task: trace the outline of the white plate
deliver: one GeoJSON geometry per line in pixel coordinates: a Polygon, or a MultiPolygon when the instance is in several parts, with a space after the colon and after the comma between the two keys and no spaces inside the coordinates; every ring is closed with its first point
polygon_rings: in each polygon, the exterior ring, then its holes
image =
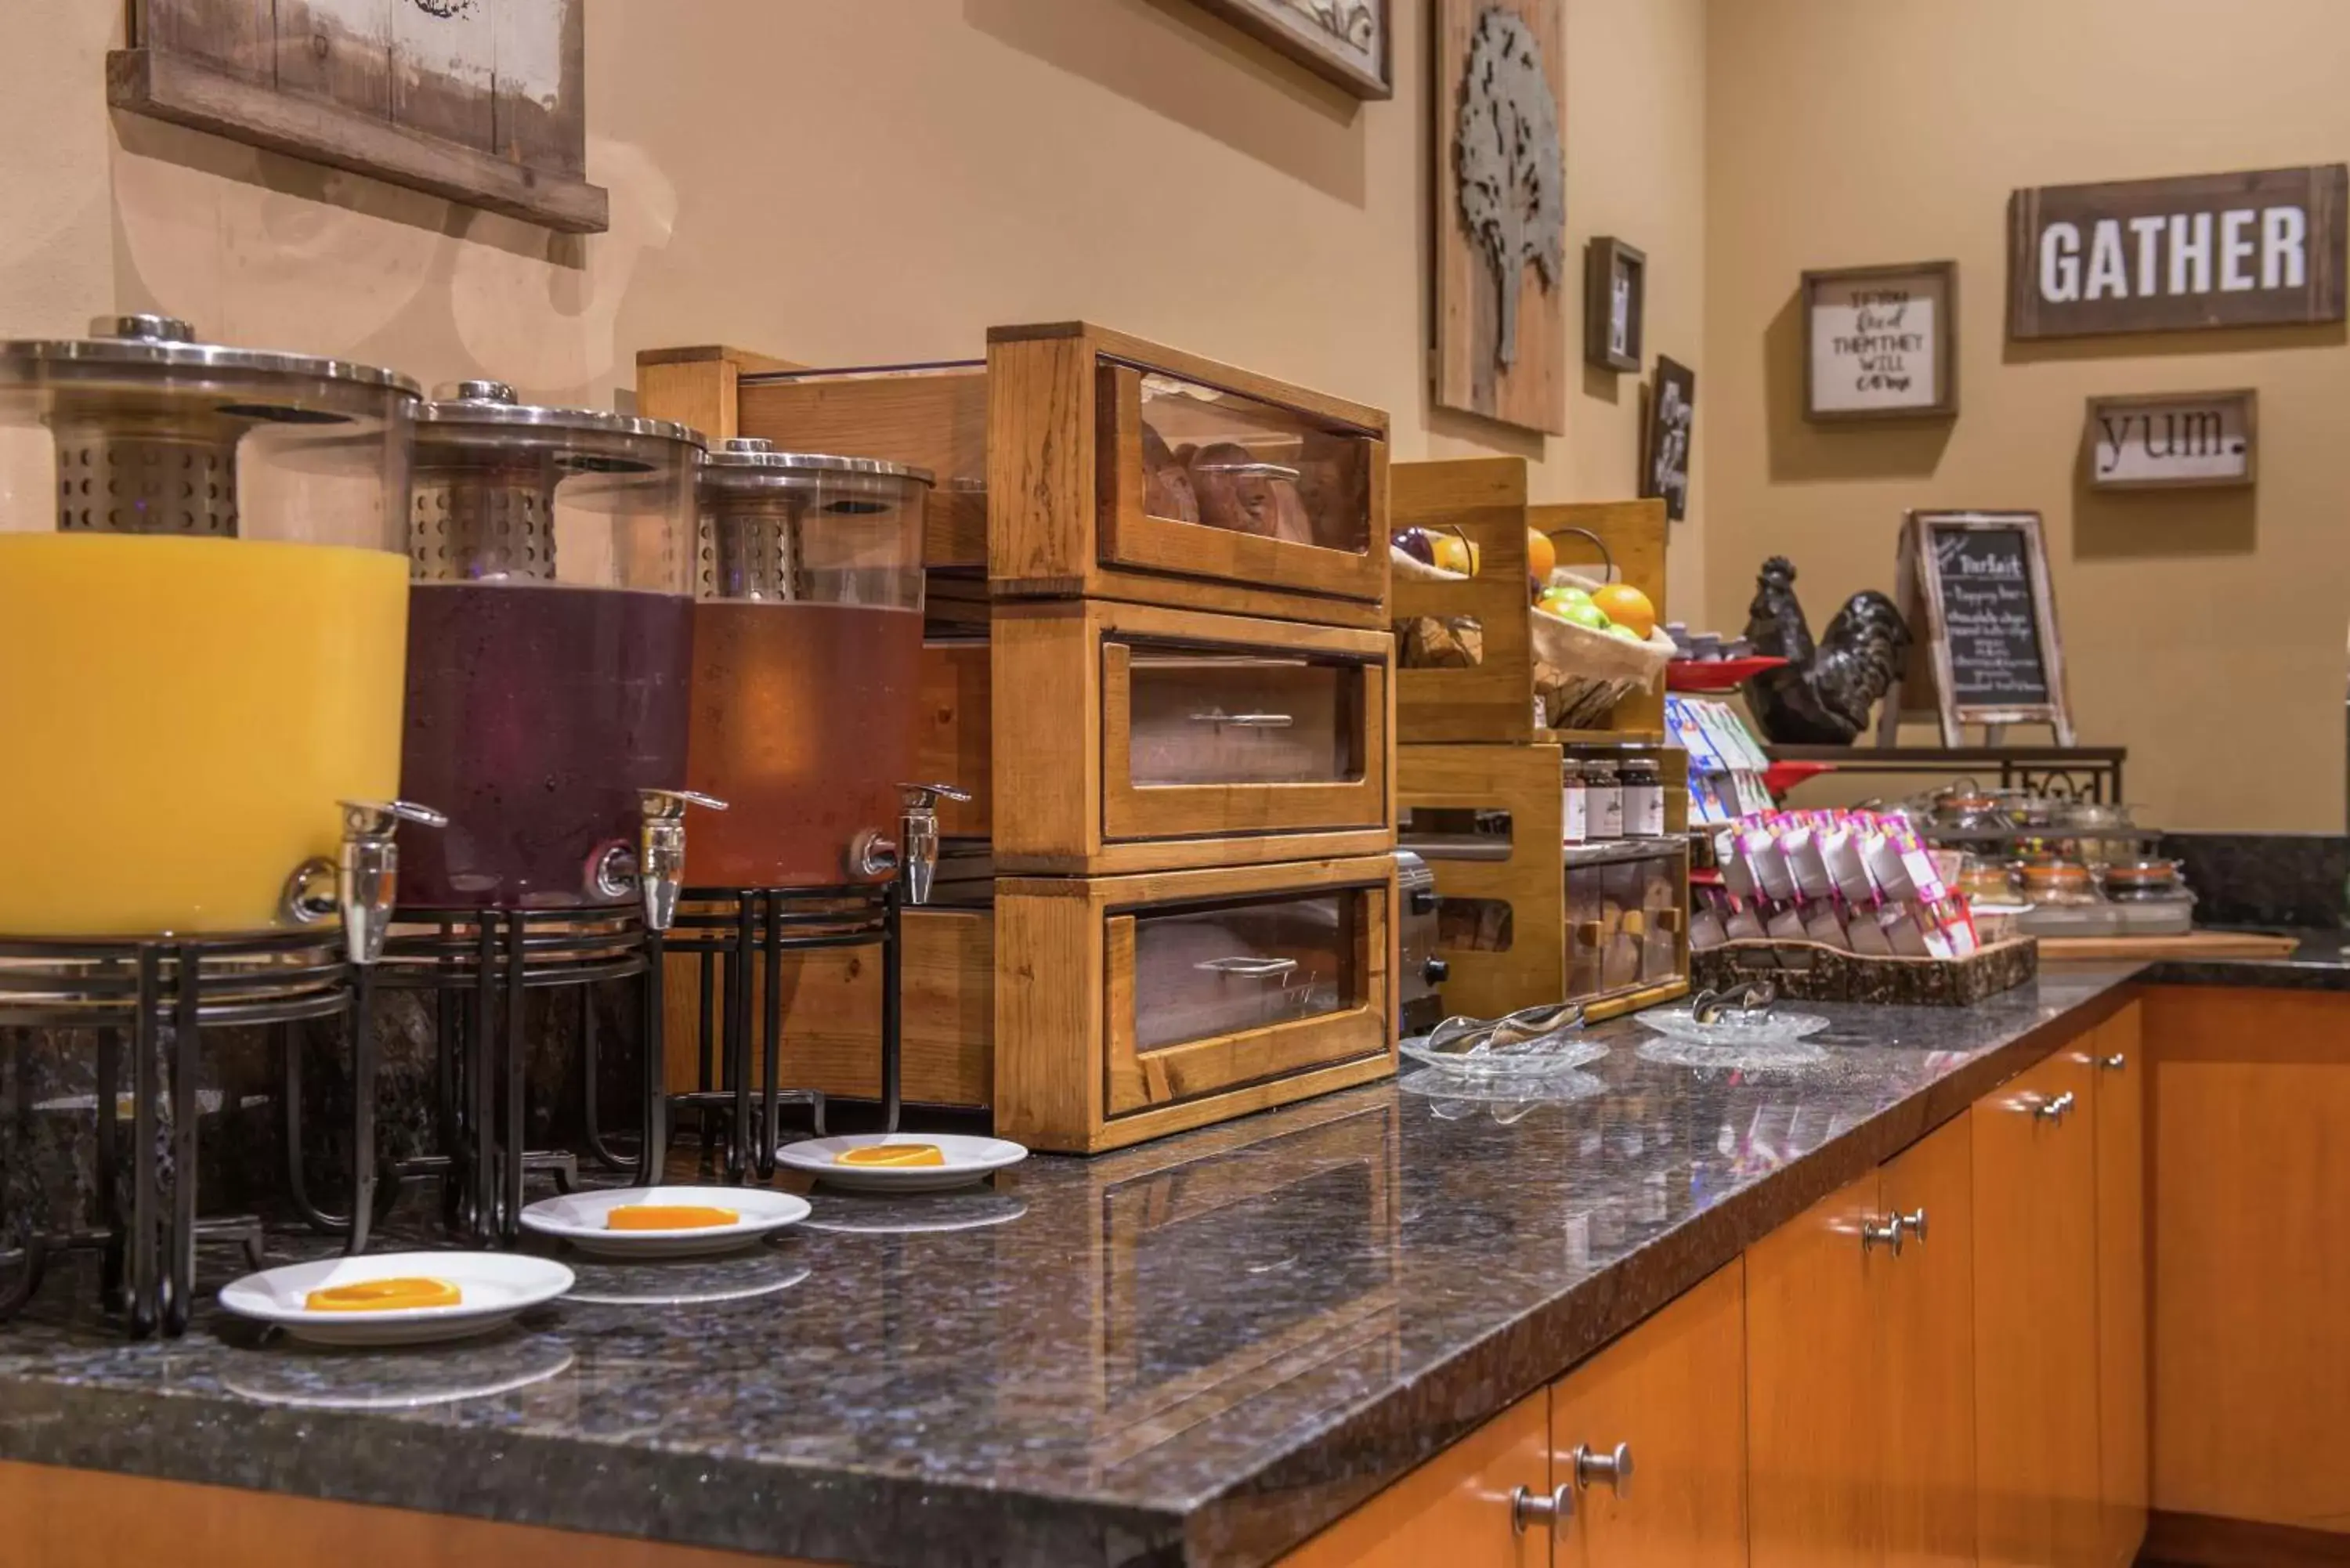
{"type": "Polygon", "coordinates": [[[562,1240],[589,1254],[612,1258],[682,1258],[735,1251],[806,1217],[811,1208],[805,1199],[788,1193],[754,1187],[665,1186],[577,1192],[546,1199],[525,1207],[519,1219],[523,1228],[562,1240]],[[639,1204],[713,1207],[735,1211],[740,1219],[729,1225],[657,1231],[614,1231],[607,1228],[607,1215],[616,1208],[639,1204]]]}
{"type": "Polygon", "coordinates": [[[976,1183],[990,1173],[1026,1159],[1029,1150],[1015,1142],[990,1137],[961,1135],[900,1133],[844,1136],[799,1141],[779,1147],[776,1158],[781,1165],[842,1189],[879,1192],[934,1191],[976,1183]],[[941,1166],[893,1168],[847,1167],[835,1164],[836,1157],[847,1149],[886,1144],[930,1144],[939,1147],[946,1162],[941,1166]]]}
{"type": "Polygon", "coordinates": [[[417,1251],[338,1258],[271,1269],[238,1279],[219,1291],[220,1306],[233,1314],[282,1327],[296,1338],[317,1344],[348,1346],[421,1344],[473,1336],[498,1329],[522,1313],[562,1295],[575,1283],[572,1271],[560,1263],[530,1255],[481,1251],[417,1251]],[[405,1276],[444,1280],[460,1288],[459,1304],[371,1312],[313,1312],[304,1304],[309,1291],[405,1276]]]}

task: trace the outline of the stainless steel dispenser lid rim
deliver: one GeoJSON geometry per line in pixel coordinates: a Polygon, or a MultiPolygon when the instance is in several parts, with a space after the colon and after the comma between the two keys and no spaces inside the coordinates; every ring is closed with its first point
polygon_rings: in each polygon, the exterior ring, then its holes
{"type": "Polygon", "coordinates": [[[151,315],[99,318],[92,330],[107,335],[82,339],[26,339],[0,341],[0,374],[43,366],[132,367],[301,378],[378,388],[411,398],[421,398],[422,387],[413,379],[388,369],[286,351],[239,348],[197,342],[186,322],[151,315]]]}
{"type": "Polygon", "coordinates": [[[936,484],[931,470],[892,461],[821,453],[780,451],[762,438],[732,438],[709,450],[707,460],[709,468],[742,473],[833,472],[865,477],[904,479],[928,486],[936,484]]]}
{"type": "Polygon", "coordinates": [[[522,403],[512,387],[501,382],[469,380],[438,388],[436,400],[425,401],[417,411],[420,423],[579,431],[677,441],[702,452],[709,444],[701,431],[680,422],[597,410],[538,406],[522,403]]]}

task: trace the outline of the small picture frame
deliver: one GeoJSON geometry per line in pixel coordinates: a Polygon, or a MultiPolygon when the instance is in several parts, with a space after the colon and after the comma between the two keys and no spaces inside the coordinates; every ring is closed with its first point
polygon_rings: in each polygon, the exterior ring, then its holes
{"type": "Polygon", "coordinates": [[[1603,236],[1592,239],[1586,247],[1586,281],[1585,359],[1595,367],[1638,373],[1644,362],[1644,337],[1646,260],[1644,252],[1620,240],[1603,236]]]}
{"type": "Polygon", "coordinates": [[[1694,371],[1660,354],[1643,423],[1643,447],[1639,494],[1644,498],[1660,497],[1666,502],[1668,521],[1679,522],[1687,516],[1690,483],[1689,465],[1693,449],[1694,371]]]}
{"type": "Polygon", "coordinates": [[[1955,260],[1806,271],[1802,279],[1804,418],[1814,422],[1953,417],[1958,412],[1957,351],[1958,277],[1955,260]]]}
{"type": "Polygon", "coordinates": [[[2257,392],[2251,388],[2216,391],[2090,397],[2083,438],[2087,486],[2094,491],[2117,491],[2243,487],[2257,482],[2257,392]]]}

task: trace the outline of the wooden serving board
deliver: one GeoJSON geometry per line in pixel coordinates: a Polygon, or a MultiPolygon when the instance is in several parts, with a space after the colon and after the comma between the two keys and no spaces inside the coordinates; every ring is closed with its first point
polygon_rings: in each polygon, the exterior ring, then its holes
{"type": "Polygon", "coordinates": [[[2300,946],[2298,938],[2253,932],[2196,931],[2181,936],[2040,938],[2041,955],[2050,961],[2175,958],[2183,959],[2272,959],[2288,957],[2300,946]]]}

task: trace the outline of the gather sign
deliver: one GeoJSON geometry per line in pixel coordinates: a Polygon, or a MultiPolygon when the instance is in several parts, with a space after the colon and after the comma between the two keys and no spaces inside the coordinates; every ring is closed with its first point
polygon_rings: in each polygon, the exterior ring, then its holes
{"type": "Polygon", "coordinates": [[[2014,192],[2010,203],[2009,335],[2016,339],[2338,321],[2345,317],[2345,198],[2350,198],[2350,166],[2336,164],[2223,174],[2046,187],[2014,192]]]}

